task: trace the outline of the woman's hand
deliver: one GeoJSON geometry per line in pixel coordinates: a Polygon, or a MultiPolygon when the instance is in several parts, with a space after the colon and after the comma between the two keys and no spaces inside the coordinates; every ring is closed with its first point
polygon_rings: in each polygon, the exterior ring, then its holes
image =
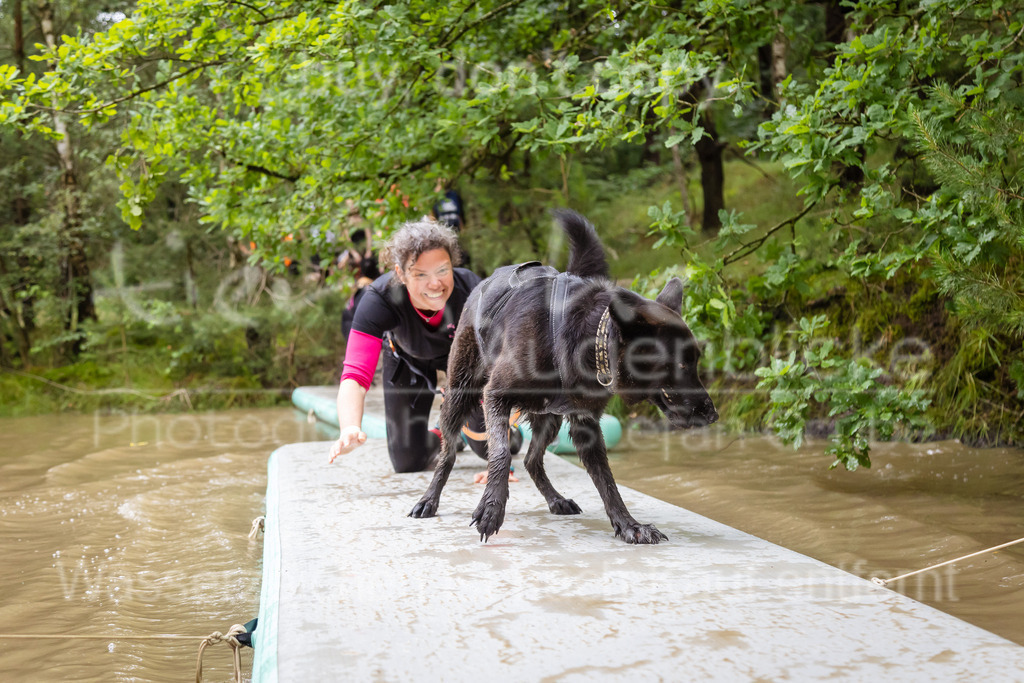
{"type": "Polygon", "coordinates": [[[367,435],[363,432],[359,426],[351,425],[342,429],[340,433],[339,438],[331,447],[330,452],[329,463],[333,463],[335,459],[339,456],[350,452],[366,441],[367,435]]]}

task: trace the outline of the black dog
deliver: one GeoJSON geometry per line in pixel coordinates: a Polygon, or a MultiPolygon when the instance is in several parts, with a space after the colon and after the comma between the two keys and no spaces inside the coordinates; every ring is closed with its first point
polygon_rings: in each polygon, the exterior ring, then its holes
{"type": "Polygon", "coordinates": [[[570,256],[566,274],[535,262],[499,268],[471,294],[455,335],[448,365],[448,387],[440,418],[443,446],[433,480],[409,516],[432,517],[455,460],[455,444],[469,411],[483,399],[488,430],[489,469],[487,486],[472,519],[484,541],[499,530],[504,519],[511,457],[506,429],[511,413],[518,408],[529,420],[534,434],[524,464],[554,514],[578,514],[581,508],[555,491],[542,466],[545,449],[556,438],[563,416],[569,421],[570,435],[581,460],[600,493],[615,533],[629,543],[657,543],[668,538],[652,525],[638,523],[627,510],[615,486],[598,420],[613,393],[632,403],[647,399],[663,410],[673,428],[704,426],[719,419],[713,404],[697,375],[699,348],[681,317],[682,283],[673,277],[654,302],[610,283],[604,249],[593,227],[581,215],[565,210],[555,214],[570,240],[570,256]]]}

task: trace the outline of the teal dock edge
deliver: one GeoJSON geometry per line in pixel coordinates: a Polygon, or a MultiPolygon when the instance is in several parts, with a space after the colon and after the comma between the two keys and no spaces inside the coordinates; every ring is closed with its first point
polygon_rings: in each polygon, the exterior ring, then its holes
{"type": "MultiPolygon", "coordinates": [[[[338,421],[336,397],[336,390],[332,387],[321,387],[308,386],[295,388],[292,393],[292,403],[299,409],[308,414],[312,413],[320,421],[335,428],[339,427],[338,421]]],[[[383,417],[366,411],[361,425],[368,438],[386,438],[386,424],[383,417]]]]}
{"type": "MultiPolygon", "coordinates": [[[[308,414],[312,414],[320,421],[337,428],[338,424],[335,391],[332,387],[297,387],[292,394],[292,402],[299,409],[308,414]]],[[[623,431],[622,426],[618,419],[611,415],[603,415],[600,424],[607,449],[614,448],[621,440],[623,431]]],[[[369,438],[386,438],[386,423],[382,416],[367,412],[363,416],[362,428],[369,438]]],[[[563,421],[558,437],[546,450],[556,454],[574,454],[576,451],[569,436],[568,424],[563,421]]],[[[526,440],[532,439],[532,432],[529,424],[524,422],[521,426],[526,440]]]]}
{"type": "Polygon", "coordinates": [[[263,563],[262,580],[257,628],[253,635],[254,653],[252,680],[264,683],[278,683],[277,642],[282,559],[280,531],[280,506],[278,466],[278,449],[273,452],[268,460],[268,480],[265,505],[263,563]]]}

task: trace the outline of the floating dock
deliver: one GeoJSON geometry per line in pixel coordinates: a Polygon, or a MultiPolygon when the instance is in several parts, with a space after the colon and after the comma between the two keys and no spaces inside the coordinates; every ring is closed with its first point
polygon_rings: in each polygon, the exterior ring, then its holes
{"type": "Polygon", "coordinates": [[[888,589],[631,489],[620,487],[623,499],[639,522],[655,523],[670,539],[657,546],[630,546],[614,537],[595,488],[583,469],[554,455],[546,456],[547,471],[556,487],[584,510],[577,516],[552,516],[523,468],[517,467],[503,528],[485,545],[469,522],[483,489],[471,480],[483,464],[475,455],[461,454],[442,497],[439,517],[420,520],[406,516],[427,486],[432,473],[394,474],[383,441],[371,439],[361,449],[327,464],[328,442],[293,444],[274,451],[269,461],[262,592],[252,681],[364,681],[742,681],[757,680],[1024,681],[1024,648],[888,589]]]}

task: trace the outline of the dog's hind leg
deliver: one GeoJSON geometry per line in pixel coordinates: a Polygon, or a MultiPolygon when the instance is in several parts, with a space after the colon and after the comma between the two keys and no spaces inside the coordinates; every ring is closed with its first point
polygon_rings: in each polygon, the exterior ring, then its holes
{"type": "Polygon", "coordinates": [[[440,494],[447,481],[456,459],[456,446],[460,436],[461,426],[475,407],[479,405],[482,385],[475,374],[479,363],[479,352],[472,328],[460,328],[452,347],[452,359],[458,361],[449,364],[449,369],[454,371],[449,376],[449,384],[440,413],[440,424],[442,435],[441,451],[433,478],[427,490],[408,515],[417,518],[431,517],[435,515],[439,505],[440,494]]]}
{"type": "Polygon", "coordinates": [[[570,417],[570,435],[576,448],[582,463],[593,481],[602,499],[616,536],[631,544],[656,544],[669,538],[651,524],[641,524],[630,515],[619,493],[608,463],[607,452],[597,419],[575,415],[570,417]]]}
{"type": "Polygon", "coordinates": [[[555,438],[561,423],[561,416],[548,414],[532,414],[529,418],[533,434],[524,464],[534,483],[547,502],[551,512],[558,515],[580,514],[581,510],[573,500],[564,498],[552,485],[546,473],[543,463],[546,448],[555,438]]]}
{"type": "MultiPolygon", "coordinates": [[[[509,479],[508,474],[511,462],[508,431],[504,426],[508,424],[512,409],[511,402],[498,391],[489,386],[485,392],[484,405],[486,420],[488,427],[488,478],[482,498],[475,511],[471,524],[475,524],[483,542],[499,530],[503,522],[509,491],[509,479]]],[[[499,374],[496,370],[492,375],[492,379],[499,374]]]]}

